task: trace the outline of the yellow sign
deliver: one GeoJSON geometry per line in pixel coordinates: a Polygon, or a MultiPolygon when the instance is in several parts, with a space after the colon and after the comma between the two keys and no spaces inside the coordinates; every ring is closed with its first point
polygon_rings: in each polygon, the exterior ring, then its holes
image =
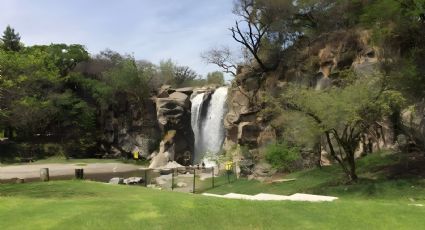
{"type": "Polygon", "coordinates": [[[138,151],[134,151],[133,154],[133,158],[135,159],[139,159],[139,152],[138,151]]]}
{"type": "Polygon", "coordinates": [[[233,162],[229,161],[225,163],[225,169],[228,171],[232,170],[233,162]]]}

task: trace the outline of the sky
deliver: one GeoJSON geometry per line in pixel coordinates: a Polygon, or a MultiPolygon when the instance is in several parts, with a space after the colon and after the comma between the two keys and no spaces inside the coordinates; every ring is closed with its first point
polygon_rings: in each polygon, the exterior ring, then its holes
{"type": "Polygon", "coordinates": [[[234,24],[235,17],[232,13],[233,0],[71,0],[0,0],[0,30],[3,31],[8,24],[21,34],[21,41],[26,45],[59,43],[74,44],[84,44],[90,53],[94,54],[107,48],[121,53],[132,54],[137,60],[147,60],[157,64],[162,60],[170,58],[179,64],[191,67],[198,73],[203,75],[221,69],[211,64],[207,64],[201,59],[200,54],[213,47],[226,46],[232,47],[237,46],[233,40],[228,29],[234,24]]]}

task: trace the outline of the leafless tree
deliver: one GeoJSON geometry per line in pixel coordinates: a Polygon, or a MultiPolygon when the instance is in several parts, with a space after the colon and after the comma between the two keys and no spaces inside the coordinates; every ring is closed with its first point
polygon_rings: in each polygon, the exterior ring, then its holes
{"type": "Polygon", "coordinates": [[[214,64],[222,68],[223,72],[231,74],[236,77],[236,72],[237,66],[236,62],[232,56],[232,54],[229,48],[227,47],[222,47],[220,48],[213,48],[210,50],[206,52],[201,54],[201,56],[206,62],[210,64],[214,64]]]}
{"type": "Polygon", "coordinates": [[[232,12],[242,18],[239,20],[235,21],[235,26],[229,29],[231,30],[233,39],[244,46],[250,52],[261,68],[265,72],[269,70],[269,69],[260,56],[259,53],[262,47],[262,42],[264,37],[266,36],[269,29],[269,25],[262,22],[260,14],[258,10],[254,6],[254,0],[240,0],[236,3],[234,11],[232,12]]]}

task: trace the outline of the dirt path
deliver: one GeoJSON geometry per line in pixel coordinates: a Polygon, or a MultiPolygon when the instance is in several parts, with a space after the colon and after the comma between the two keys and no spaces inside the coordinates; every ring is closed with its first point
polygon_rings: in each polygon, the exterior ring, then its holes
{"type": "Polygon", "coordinates": [[[102,180],[106,181],[114,176],[121,175],[125,176],[127,174],[131,176],[139,173],[142,166],[128,164],[118,163],[88,163],[83,165],[77,164],[33,164],[10,166],[4,166],[0,167],[0,181],[7,181],[13,178],[22,178],[26,180],[35,180],[39,178],[41,168],[49,168],[49,173],[51,178],[66,178],[73,177],[75,172],[76,168],[84,168],[84,173],[89,179],[91,175],[102,175],[102,180]]]}

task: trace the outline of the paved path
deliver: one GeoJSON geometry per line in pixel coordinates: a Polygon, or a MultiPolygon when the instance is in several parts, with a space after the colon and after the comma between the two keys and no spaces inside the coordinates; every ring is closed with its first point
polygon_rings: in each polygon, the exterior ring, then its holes
{"type": "Polygon", "coordinates": [[[283,200],[290,201],[305,201],[314,202],[333,201],[339,198],[336,197],[306,194],[298,193],[288,196],[279,195],[262,193],[255,195],[247,195],[243,194],[231,193],[224,195],[219,195],[207,193],[203,193],[203,195],[223,198],[232,199],[258,200],[259,201],[285,201],[283,200]]]}
{"type": "Polygon", "coordinates": [[[143,167],[137,165],[118,163],[88,163],[83,165],[73,164],[32,164],[22,165],[6,166],[0,167],[0,180],[6,180],[14,178],[19,178],[30,179],[39,178],[41,168],[49,168],[49,173],[51,177],[69,176],[73,176],[76,168],[83,168],[85,174],[106,174],[123,173],[136,171],[143,167]]]}

